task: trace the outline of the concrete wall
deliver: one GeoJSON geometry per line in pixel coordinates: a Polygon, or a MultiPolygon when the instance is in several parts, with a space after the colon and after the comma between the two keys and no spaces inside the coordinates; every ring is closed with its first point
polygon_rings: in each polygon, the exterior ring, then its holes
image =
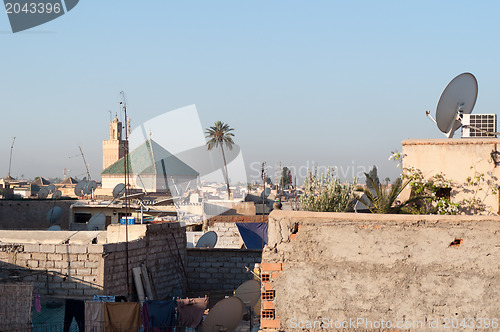
{"type": "MultiPolygon", "coordinates": [[[[498,304],[500,279],[500,217],[474,216],[443,216],[391,215],[275,211],[270,214],[269,227],[269,245],[265,247],[263,254],[262,274],[270,280],[263,283],[263,292],[267,291],[268,300],[263,302],[261,328],[278,328],[284,330],[303,327],[311,330],[315,323],[341,324],[352,319],[361,324],[355,326],[361,330],[369,329],[368,322],[380,324],[382,320],[394,324],[401,322],[412,325],[411,330],[431,330],[428,326],[444,329],[447,322],[451,328],[451,319],[496,318],[500,317],[500,308],[498,304]]],[[[409,328],[397,328],[401,332],[409,328]]],[[[354,327],[348,324],[345,330],[354,327]]]]}
{"type": "Polygon", "coordinates": [[[458,202],[465,198],[473,197],[475,192],[477,193],[475,197],[484,203],[484,207],[489,214],[497,214],[499,210],[499,194],[494,195],[488,189],[489,185],[496,185],[500,176],[500,167],[496,167],[490,155],[492,151],[496,150],[496,145],[500,143],[500,139],[494,138],[468,138],[466,139],[410,139],[402,142],[403,163],[405,168],[412,167],[422,170],[424,177],[429,178],[438,173],[443,173],[446,178],[454,182],[451,194],[452,201],[458,202]],[[482,190],[478,190],[473,186],[466,186],[467,177],[474,177],[475,172],[484,174],[484,183],[478,187],[482,190]]]}
{"type": "Polygon", "coordinates": [[[253,279],[253,275],[245,270],[245,266],[253,270],[255,263],[261,263],[262,250],[252,250],[214,249],[187,248],[187,255],[188,288],[190,292],[210,292],[222,290],[227,291],[233,291],[242,283],[248,280],[253,279]]]}
{"type": "MultiPolygon", "coordinates": [[[[12,234],[1,235],[0,258],[1,277],[10,280],[14,274],[20,276],[16,279],[34,283],[34,291],[45,295],[49,294],[65,298],[88,298],[94,294],[117,295],[127,295],[126,244],[122,242],[109,243],[113,241],[120,241],[125,225],[116,225],[103,232],[43,232],[11,231],[12,234]],[[58,236],[67,237],[64,233],[71,233],[67,240],[61,242],[58,236]],[[31,238],[25,241],[13,241],[8,239],[18,239],[31,238]],[[101,237],[108,232],[109,240],[101,237]],[[53,235],[53,241],[46,235],[53,235]]],[[[178,223],[162,223],[164,224],[136,225],[129,225],[130,234],[128,246],[130,294],[134,294],[135,290],[131,269],[144,262],[150,272],[159,300],[177,291],[186,292],[185,249],[185,228],[178,223]]]]}
{"type": "Polygon", "coordinates": [[[28,230],[44,230],[51,226],[50,225],[46,218],[47,214],[52,207],[56,206],[61,207],[63,213],[58,223],[62,229],[68,229],[70,205],[77,201],[71,200],[59,200],[55,201],[51,200],[0,200],[0,229],[9,230],[9,229],[28,230]]]}

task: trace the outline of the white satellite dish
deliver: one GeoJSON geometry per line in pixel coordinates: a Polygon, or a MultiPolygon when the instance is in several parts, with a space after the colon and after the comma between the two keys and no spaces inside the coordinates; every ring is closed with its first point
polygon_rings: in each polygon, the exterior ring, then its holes
{"type": "Polygon", "coordinates": [[[56,188],[54,184],[49,184],[51,185],[47,186],[47,188],[49,192],[49,194],[53,194],[55,192],[56,188]]]}
{"type": "Polygon", "coordinates": [[[93,194],[91,193],[97,188],[97,184],[96,181],[92,180],[85,185],[84,192],[87,195],[93,194]]]}
{"type": "MultiPolygon", "coordinates": [[[[475,105],[478,92],[478,86],[476,78],[470,73],[462,73],[454,78],[445,88],[440,97],[436,110],[436,117],[435,121],[438,127],[448,138],[452,138],[456,130],[461,127],[463,115],[471,113],[475,105]]],[[[426,113],[429,117],[429,112],[426,113]]]]}
{"type": "Polygon", "coordinates": [[[58,225],[54,225],[50,226],[47,230],[48,231],[60,231],[62,230],[60,226],[58,225]]]}
{"type": "Polygon", "coordinates": [[[52,194],[52,198],[55,199],[57,199],[61,198],[62,194],[63,193],[59,190],[57,190],[52,194]]]}
{"type": "Polygon", "coordinates": [[[209,231],[201,236],[196,245],[196,248],[214,248],[217,242],[217,238],[218,238],[217,234],[213,231],[209,231]]]}
{"type": "Polygon", "coordinates": [[[260,298],[261,294],[261,285],[259,281],[253,279],[245,282],[240,285],[236,290],[234,294],[237,297],[241,299],[243,303],[251,307],[255,306],[260,298]]]}
{"type": "Polygon", "coordinates": [[[116,198],[120,197],[121,196],[125,193],[125,185],[122,183],[120,183],[116,185],[113,190],[113,197],[116,198]]]}
{"type": "Polygon", "coordinates": [[[58,206],[55,206],[49,210],[47,214],[46,219],[49,223],[57,223],[61,217],[62,215],[62,208],[58,206]]]}
{"type": "Polygon", "coordinates": [[[216,332],[223,331],[230,332],[235,330],[238,326],[242,318],[244,310],[244,305],[240,298],[234,296],[232,297],[226,298],[218,302],[209,312],[203,323],[202,330],[204,332],[216,332]]]}
{"type": "Polygon", "coordinates": [[[86,187],[87,183],[87,181],[83,180],[79,182],[78,183],[75,187],[74,192],[76,196],[83,196],[85,187],[86,187]]]}
{"type": "Polygon", "coordinates": [[[49,194],[49,190],[45,187],[43,187],[43,189],[42,187],[38,193],[38,198],[43,199],[47,198],[48,194],[49,194]]]}
{"type": "Polygon", "coordinates": [[[105,228],[106,216],[105,214],[101,212],[93,215],[88,222],[87,226],[87,230],[91,231],[100,230],[104,230],[105,228]]]}

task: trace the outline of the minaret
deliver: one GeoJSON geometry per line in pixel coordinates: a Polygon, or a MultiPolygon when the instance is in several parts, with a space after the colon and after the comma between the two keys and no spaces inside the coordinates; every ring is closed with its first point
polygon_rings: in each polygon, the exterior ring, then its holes
{"type": "Polygon", "coordinates": [[[105,169],[120,159],[125,156],[125,146],[126,142],[122,138],[122,124],[116,116],[110,124],[110,140],[103,140],[103,169],[105,169]]]}

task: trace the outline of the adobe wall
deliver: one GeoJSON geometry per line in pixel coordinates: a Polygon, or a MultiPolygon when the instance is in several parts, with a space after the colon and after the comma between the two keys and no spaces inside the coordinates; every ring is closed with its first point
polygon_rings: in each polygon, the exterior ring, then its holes
{"type": "Polygon", "coordinates": [[[62,211],[62,215],[58,223],[62,229],[68,229],[69,225],[69,218],[70,206],[76,202],[75,200],[0,200],[0,229],[8,230],[12,230],[16,229],[21,230],[44,230],[51,226],[46,218],[49,210],[55,206],[61,207],[62,211]]]}
{"type": "Polygon", "coordinates": [[[406,323],[407,328],[397,327],[399,331],[407,330],[412,323],[411,330],[433,330],[429,326],[443,329],[454,319],[500,318],[500,307],[497,302],[500,297],[500,217],[469,216],[380,215],[372,214],[273,211],[269,220],[269,245],[264,248],[262,268],[263,278],[270,278],[262,286],[268,300],[262,303],[264,310],[260,328],[274,328],[291,331],[295,328],[319,329],[319,322],[329,324],[328,328],[348,330],[354,326],[364,331],[371,327],[368,322],[380,324],[382,320],[391,324],[406,323]],[[353,320],[359,325],[338,325],[353,320]]]}
{"type": "MultiPolygon", "coordinates": [[[[4,231],[0,245],[0,278],[8,280],[14,279],[34,283],[34,291],[44,295],[51,295],[64,298],[89,298],[95,294],[114,295],[127,295],[126,244],[122,242],[108,243],[114,240],[119,241],[121,236],[113,234],[116,232],[121,235],[125,225],[115,225],[106,231],[100,232],[54,232],[4,231]],[[61,241],[58,237],[65,239],[67,235],[67,240],[61,241]],[[103,237],[107,233],[109,240],[103,237]],[[19,240],[26,237],[25,241],[19,240]]],[[[138,225],[137,230],[130,224],[129,251],[129,279],[131,294],[136,294],[132,274],[132,268],[145,263],[150,274],[159,299],[163,299],[178,289],[185,292],[187,279],[184,267],[186,254],[185,227],[181,227],[179,223],[164,223],[160,224],[138,225]]]]}

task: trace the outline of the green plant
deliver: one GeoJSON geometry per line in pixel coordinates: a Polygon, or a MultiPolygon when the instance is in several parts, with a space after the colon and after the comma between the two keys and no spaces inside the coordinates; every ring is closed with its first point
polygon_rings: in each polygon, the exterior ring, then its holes
{"type": "Polygon", "coordinates": [[[304,193],[301,195],[300,200],[303,210],[321,212],[352,212],[355,204],[355,190],[356,184],[347,182],[343,183],[337,179],[334,173],[329,168],[325,174],[318,175],[309,173],[309,177],[304,181],[304,193]]]}
{"type": "Polygon", "coordinates": [[[422,196],[415,196],[402,203],[397,201],[398,197],[407,185],[408,185],[409,181],[404,181],[399,177],[395,180],[391,186],[384,185],[380,182],[376,166],[373,166],[372,170],[368,173],[364,173],[366,178],[366,188],[361,189],[364,194],[359,200],[370,209],[371,212],[376,213],[388,214],[391,213],[400,213],[405,206],[415,201],[426,198],[422,196]]]}
{"type": "Polygon", "coordinates": [[[220,121],[216,121],[214,125],[209,128],[207,128],[205,132],[206,136],[205,137],[209,139],[206,144],[208,151],[215,147],[220,147],[222,155],[224,166],[224,171],[225,179],[227,187],[228,194],[228,198],[230,198],[230,191],[228,174],[227,169],[227,165],[224,150],[224,144],[231,151],[234,144],[232,137],[234,137],[234,133],[230,133],[235,129],[229,127],[229,125],[224,123],[220,121]]]}

